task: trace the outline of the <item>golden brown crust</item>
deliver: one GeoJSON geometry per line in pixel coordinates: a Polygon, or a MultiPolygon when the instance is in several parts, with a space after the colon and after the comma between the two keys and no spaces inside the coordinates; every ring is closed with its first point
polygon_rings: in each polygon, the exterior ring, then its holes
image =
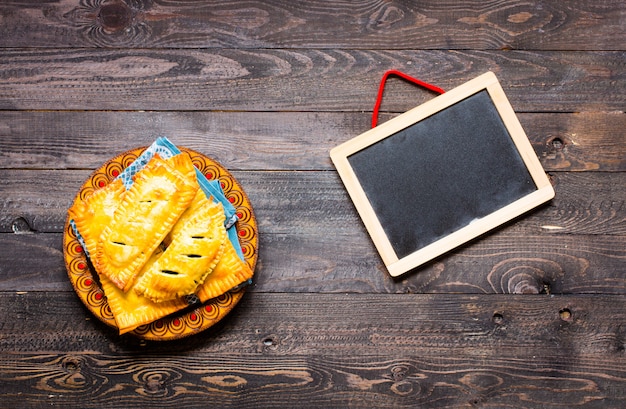
{"type": "Polygon", "coordinates": [[[245,261],[241,260],[229,239],[225,240],[225,247],[224,252],[218,263],[213,270],[207,277],[196,293],[199,298],[203,302],[221,295],[239,285],[245,282],[253,277],[253,272],[245,261]]]}
{"type": "Polygon", "coordinates": [[[217,297],[251,278],[253,273],[246,262],[240,259],[224,227],[225,216],[223,206],[207,197],[198,184],[195,168],[188,154],[183,153],[164,160],[156,154],[141,171],[134,176],[132,185],[127,192],[121,180],[116,180],[83,200],[77,200],[68,211],[84,241],[96,269],[120,334],[130,331],[183,309],[188,305],[184,296],[196,293],[202,302],[217,297]],[[163,251],[162,241],[168,247],[163,251]]]}
{"type": "Polygon", "coordinates": [[[197,213],[199,211],[206,206],[211,206],[212,200],[208,198],[202,189],[198,189],[198,190],[194,198],[188,207],[183,213],[167,235],[163,242],[167,246],[172,242],[172,238],[177,235],[187,222],[189,222],[197,213]]]}
{"type": "Polygon", "coordinates": [[[191,181],[156,155],[138,174],[132,186],[125,194],[110,224],[104,228],[98,242],[94,262],[97,271],[108,278],[119,288],[126,291],[132,286],[138,273],[195,196],[198,186],[195,178],[191,181]]]}
{"type": "Polygon", "coordinates": [[[82,237],[88,254],[92,257],[96,254],[97,245],[100,235],[104,229],[112,220],[115,212],[122,202],[122,198],[126,190],[120,178],[116,179],[104,187],[95,191],[89,196],[83,200],[77,200],[68,211],[71,219],[75,222],[78,231],[82,237]]]}
{"type": "MultiPolygon", "coordinates": [[[[184,308],[188,305],[183,299],[179,299],[167,302],[155,303],[146,297],[140,296],[132,290],[125,292],[120,289],[108,279],[104,275],[101,279],[102,288],[106,296],[120,334],[126,333],[131,331],[142,325],[148,324],[184,308]]],[[[155,253],[145,265],[144,270],[149,268],[160,256],[161,252],[158,248],[155,253]]]]}
{"type": "Polygon", "coordinates": [[[183,296],[193,294],[199,285],[203,283],[206,277],[214,268],[221,256],[227,236],[224,227],[225,217],[222,204],[210,202],[203,207],[197,210],[194,216],[187,221],[173,238],[171,243],[157,261],[138,281],[134,290],[156,302],[169,301],[183,296]]]}
{"type": "Polygon", "coordinates": [[[167,159],[166,158],[166,163],[168,163],[171,167],[175,169],[185,178],[189,180],[193,180],[197,182],[196,175],[196,170],[189,154],[185,152],[182,152],[167,159]]]}

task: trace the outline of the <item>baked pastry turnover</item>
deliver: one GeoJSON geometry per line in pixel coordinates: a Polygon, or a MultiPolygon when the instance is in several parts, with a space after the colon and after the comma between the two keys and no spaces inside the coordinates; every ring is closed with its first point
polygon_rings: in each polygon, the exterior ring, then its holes
{"type": "MultiPolygon", "coordinates": [[[[120,334],[126,333],[131,331],[142,325],[148,324],[186,307],[187,303],[182,299],[159,303],[157,304],[145,297],[139,295],[132,289],[126,292],[120,289],[104,276],[100,276],[101,285],[106,296],[120,334]]],[[[149,268],[159,257],[163,253],[159,248],[146,264],[144,270],[149,268]]]]}
{"type": "Polygon", "coordinates": [[[164,244],[168,245],[172,242],[172,238],[177,235],[190,219],[194,217],[203,207],[212,205],[212,200],[208,199],[206,195],[202,189],[198,189],[198,190],[194,198],[188,207],[183,213],[179,219],[166,236],[164,240],[164,244]]]}
{"type": "Polygon", "coordinates": [[[191,202],[199,188],[197,181],[178,171],[157,155],[144,168],[138,172],[132,186],[124,195],[111,223],[105,227],[100,236],[94,262],[96,269],[124,291],[128,291],[133,284],[138,273],[191,202]]]}
{"type": "Polygon", "coordinates": [[[252,278],[253,272],[237,253],[225,227],[225,213],[222,204],[207,195],[199,186],[195,168],[188,153],[181,153],[164,160],[157,153],[135,175],[128,189],[119,177],[82,200],[77,199],[68,212],[83,241],[96,272],[120,333],[127,333],[187,307],[187,296],[194,295],[202,302],[217,297],[252,278]]]}
{"type": "Polygon", "coordinates": [[[221,204],[211,202],[197,211],[193,217],[185,221],[184,225],[176,234],[163,254],[140,278],[135,289],[139,293],[155,302],[168,301],[187,295],[193,294],[211,272],[221,257],[227,237],[226,231],[224,227],[225,215],[221,204]]]}
{"type": "Polygon", "coordinates": [[[240,259],[234,247],[230,241],[226,239],[224,249],[224,253],[210,275],[207,278],[202,286],[198,289],[197,294],[201,302],[217,297],[227,291],[247,281],[252,278],[253,272],[249,267],[246,262],[240,259]]]}
{"type": "Polygon", "coordinates": [[[83,200],[77,199],[68,211],[70,218],[74,220],[77,229],[80,233],[83,239],[87,253],[93,257],[96,253],[96,249],[99,238],[103,230],[111,221],[121,201],[122,197],[126,191],[121,179],[116,179],[105,187],[97,190],[92,194],[83,200]]]}

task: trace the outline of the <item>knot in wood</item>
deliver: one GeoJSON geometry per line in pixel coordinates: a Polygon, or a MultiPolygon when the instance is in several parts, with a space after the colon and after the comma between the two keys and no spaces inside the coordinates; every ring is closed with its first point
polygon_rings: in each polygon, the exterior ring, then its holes
{"type": "Polygon", "coordinates": [[[148,366],[144,369],[139,371],[134,377],[142,387],[137,388],[137,392],[145,396],[156,397],[164,397],[170,395],[173,389],[168,386],[175,383],[182,378],[181,374],[169,368],[153,368],[148,366]]]}
{"type": "Polygon", "coordinates": [[[526,278],[528,279],[523,279],[519,281],[518,280],[510,291],[513,294],[539,294],[543,289],[543,287],[539,285],[538,281],[533,279],[526,278]]]}
{"type": "Polygon", "coordinates": [[[146,382],[144,388],[147,393],[151,394],[155,394],[163,391],[164,389],[164,383],[162,380],[155,378],[149,378],[146,382]]]}
{"type": "Polygon", "coordinates": [[[503,325],[504,323],[504,317],[501,313],[497,312],[495,313],[494,313],[492,318],[493,322],[497,325],[503,325]]]}
{"type": "Polygon", "coordinates": [[[120,31],[130,26],[133,16],[132,10],[123,2],[112,3],[104,4],[100,9],[98,15],[98,21],[105,30],[112,31],[120,31]]]}
{"type": "Polygon", "coordinates": [[[557,151],[559,151],[563,149],[565,144],[564,143],[563,139],[562,139],[558,137],[555,137],[551,139],[550,144],[551,144],[553,149],[557,151]]]}
{"type": "Polygon", "coordinates": [[[26,219],[22,217],[17,217],[12,223],[11,227],[13,232],[17,234],[26,234],[33,233],[33,231],[29,223],[26,219]]]}
{"type": "Polygon", "coordinates": [[[266,336],[262,341],[262,342],[264,349],[269,350],[276,350],[278,347],[278,342],[274,336],[266,336]]]}
{"type": "Polygon", "coordinates": [[[409,369],[406,366],[402,365],[395,365],[391,370],[392,376],[394,381],[398,382],[404,380],[406,376],[409,369]]]}
{"type": "Polygon", "coordinates": [[[510,258],[502,261],[496,264],[488,276],[489,281],[495,291],[512,294],[539,294],[543,293],[548,294],[552,292],[555,281],[563,275],[563,270],[561,265],[556,261],[548,259],[538,258],[510,258]]]}
{"type": "Polygon", "coordinates": [[[163,381],[156,379],[148,379],[145,386],[146,392],[151,393],[157,393],[163,390],[163,381]]]}
{"type": "Polygon", "coordinates": [[[71,372],[75,372],[79,371],[81,366],[81,362],[79,358],[72,356],[67,356],[69,357],[65,357],[62,361],[62,366],[66,371],[71,372]]]}

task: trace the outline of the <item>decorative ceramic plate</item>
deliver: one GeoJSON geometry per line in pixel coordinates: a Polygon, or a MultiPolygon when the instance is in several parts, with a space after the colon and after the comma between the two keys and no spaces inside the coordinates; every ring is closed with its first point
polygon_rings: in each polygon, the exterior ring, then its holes
{"type": "MultiPolygon", "coordinates": [[[[172,340],[192,335],[209,328],[228,314],[241,299],[246,287],[223,294],[200,305],[195,305],[149,324],[137,328],[130,333],[149,340],[172,340]]],[[[243,255],[245,260],[253,271],[257,262],[258,238],[258,230],[252,207],[245,193],[235,178],[219,163],[199,153],[180,146],[180,150],[188,153],[197,169],[204,174],[209,181],[219,180],[226,197],[234,206],[239,220],[235,226],[243,255]]],[[[65,222],[64,237],[64,256],[69,278],[78,296],[88,309],[105,324],[117,328],[112,312],[97,278],[69,222],[69,216],[65,222]]],[[[88,178],[77,193],[77,197],[84,198],[90,195],[93,191],[106,185],[123,172],[146,148],[144,147],[125,152],[108,161],[88,178]]]]}

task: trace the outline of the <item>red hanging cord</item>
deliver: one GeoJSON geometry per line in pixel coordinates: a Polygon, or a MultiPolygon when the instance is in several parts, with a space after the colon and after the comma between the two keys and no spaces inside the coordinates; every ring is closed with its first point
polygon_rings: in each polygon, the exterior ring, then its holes
{"type": "Polygon", "coordinates": [[[441,94],[445,92],[444,90],[431,84],[422,81],[397,70],[387,70],[384,74],[381,80],[376,101],[373,112],[372,121],[372,128],[376,127],[377,123],[379,109],[382,101],[382,98],[386,80],[391,75],[395,75],[400,77],[419,86],[423,87],[431,91],[441,94]]]}

